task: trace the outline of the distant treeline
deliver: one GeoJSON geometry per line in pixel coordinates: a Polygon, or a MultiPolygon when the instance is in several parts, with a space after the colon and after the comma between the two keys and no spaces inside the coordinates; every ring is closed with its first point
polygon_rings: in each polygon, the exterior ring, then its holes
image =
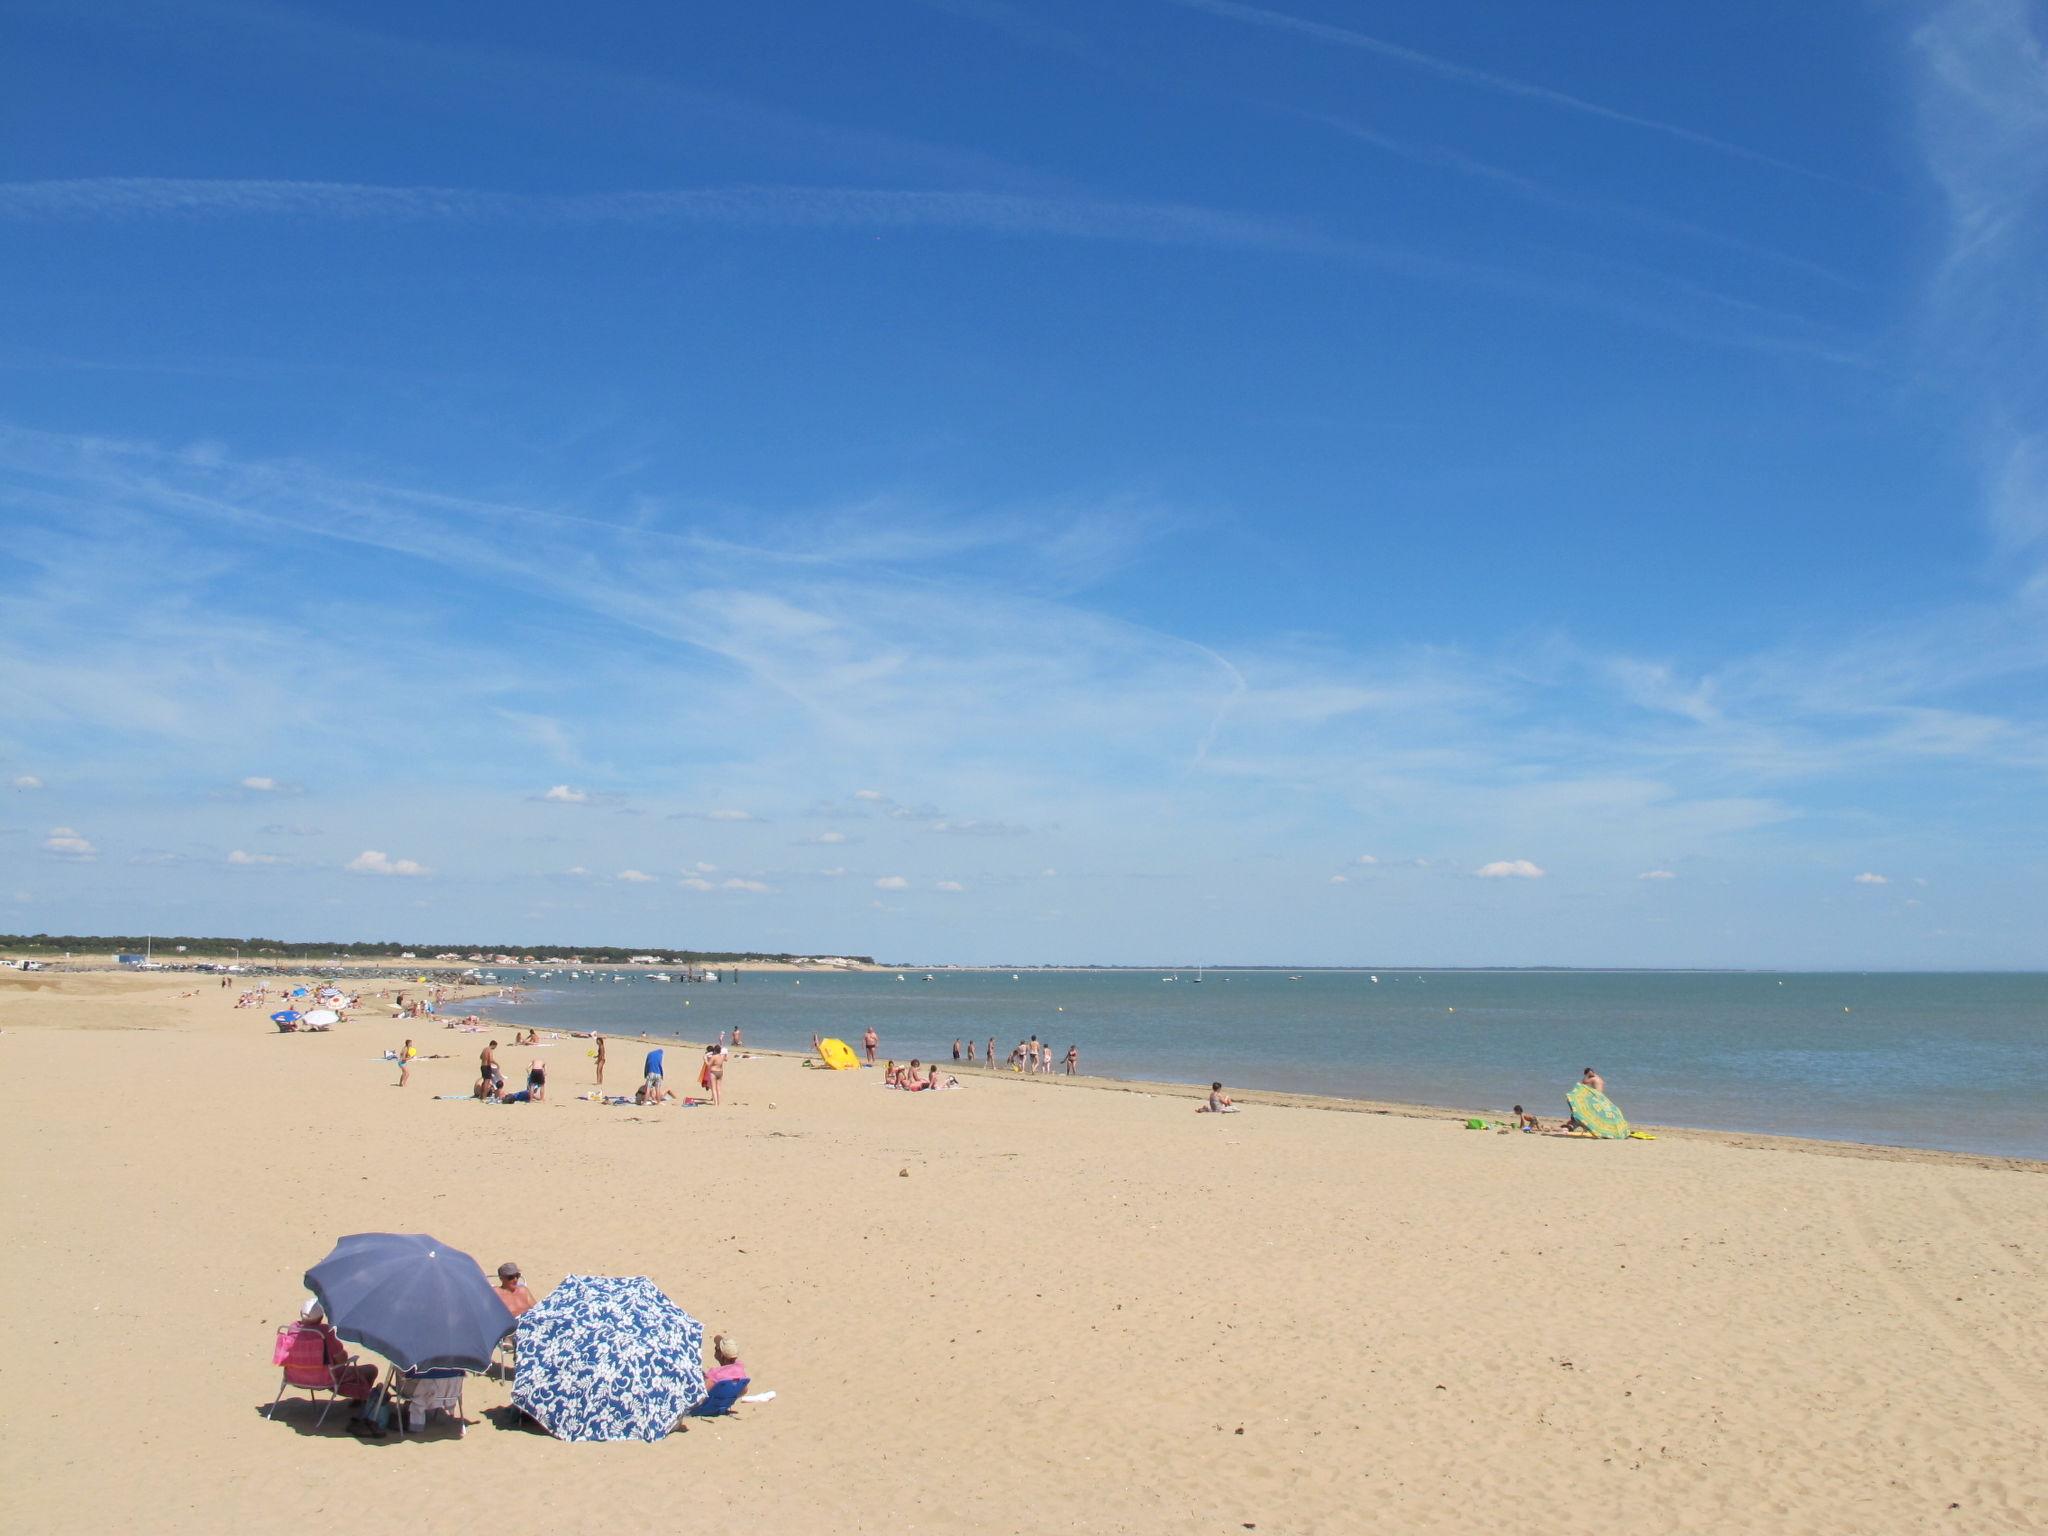
{"type": "MultiPolygon", "coordinates": [[[[783,952],[740,952],[666,948],[658,946],[524,946],[472,943],[439,945],[393,941],[370,942],[286,941],[277,938],[174,935],[81,935],[40,933],[31,935],[0,934],[0,949],[16,952],[62,953],[151,951],[167,961],[175,955],[240,957],[245,960],[294,957],[399,959],[409,955],[422,962],[450,954],[467,961],[474,955],[489,963],[504,963],[497,957],[574,958],[584,964],[620,964],[635,956],[654,955],[664,963],[695,965],[764,962],[788,963],[812,957],[783,952]]],[[[865,964],[873,964],[870,956],[844,956],[865,964]]]]}

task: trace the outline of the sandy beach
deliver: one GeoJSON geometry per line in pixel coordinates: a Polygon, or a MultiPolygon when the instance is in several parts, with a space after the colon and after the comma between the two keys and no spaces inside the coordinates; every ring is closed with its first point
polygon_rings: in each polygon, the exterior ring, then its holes
{"type": "MultiPolygon", "coordinates": [[[[209,981],[182,977],[0,973],[9,1243],[0,1264],[0,1369],[7,1389],[0,1514],[15,1531],[411,1528],[443,1519],[522,1530],[1325,1532],[1603,1524],[1668,1531],[2011,1532],[2048,1529],[2048,1183],[2039,1164],[1691,1134],[1620,1144],[1467,1132],[1443,1114],[1331,1113],[1307,1102],[1254,1102],[1237,1117],[1197,1116],[1180,1093],[967,1076],[964,1092],[912,1096],[766,1054],[733,1063],[723,1109],[609,1108],[581,1100],[592,1067],[582,1041],[501,1053],[515,1078],[531,1055],[548,1059],[553,1103],[501,1108],[434,1098],[468,1090],[479,1039],[370,1008],[327,1035],[285,1036],[209,981]],[[430,1231],[491,1266],[515,1258],[538,1294],[570,1272],[649,1275],[702,1320],[737,1336],[768,1403],[651,1445],[570,1446],[512,1427],[505,1384],[471,1381],[469,1434],[365,1442],[302,1405],[263,1417],[277,1386],[270,1339],[304,1295],[298,1278],[343,1232],[430,1231]],[[426,1054],[403,1092],[382,1053],[410,1033],[426,1054]]],[[[639,1049],[612,1052],[608,1087],[631,1091],[639,1049]]]]}

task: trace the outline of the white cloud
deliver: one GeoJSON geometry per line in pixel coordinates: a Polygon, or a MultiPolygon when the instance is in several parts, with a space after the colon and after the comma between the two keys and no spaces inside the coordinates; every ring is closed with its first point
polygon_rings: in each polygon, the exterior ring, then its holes
{"type": "Polygon", "coordinates": [[[963,883],[952,880],[943,880],[936,883],[936,889],[943,892],[950,892],[955,893],[964,892],[967,888],[963,883]]]}
{"type": "Polygon", "coordinates": [[[47,851],[65,857],[83,860],[96,859],[98,851],[92,843],[68,826],[53,827],[41,846],[47,851]]]}
{"type": "Polygon", "coordinates": [[[736,877],[731,877],[723,882],[723,888],[727,889],[760,894],[770,892],[773,888],[763,881],[736,877]]]}
{"type": "Polygon", "coordinates": [[[1479,877],[1492,879],[1507,878],[1543,878],[1547,872],[1531,861],[1524,859],[1494,861],[1483,866],[1475,872],[1479,877]]]}
{"type": "Polygon", "coordinates": [[[278,780],[267,776],[246,776],[240,782],[240,787],[246,790],[256,792],[275,792],[282,788],[278,780]]]}
{"type": "Polygon", "coordinates": [[[1344,885],[1350,883],[1349,877],[1341,873],[1331,875],[1327,882],[1332,885],[1344,885]]]}
{"type": "Polygon", "coordinates": [[[875,802],[881,802],[886,798],[882,792],[872,789],[859,789],[854,792],[854,798],[864,801],[875,802]]]}
{"type": "Polygon", "coordinates": [[[589,871],[586,867],[578,865],[570,868],[564,872],[567,876],[580,878],[588,876],[589,871]]]}
{"type": "Polygon", "coordinates": [[[897,891],[908,889],[910,883],[907,878],[899,875],[880,877],[874,882],[875,888],[882,890],[897,891]]]}
{"type": "Polygon", "coordinates": [[[628,883],[655,883],[657,877],[639,870],[629,868],[620,871],[616,877],[620,881],[628,883]]]}
{"type": "Polygon", "coordinates": [[[837,845],[846,843],[848,839],[845,833],[834,831],[827,831],[819,835],[811,841],[820,845],[837,845]]]}
{"type": "Polygon", "coordinates": [[[1858,874],[1854,877],[1854,883],[1876,886],[1886,885],[1890,883],[1888,877],[1881,874],[1866,871],[1858,874]]]}
{"type": "Polygon", "coordinates": [[[348,871],[361,874],[389,876],[418,877],[429,875],[431,871],[423,865],[411,859],[393,859],[383,851],[365,850],[344,866],[348,871]]]}
{"type": "Polygon", "coordinates": [[[1058,871],[1054,868],[1048,867],[1041,870],[1041,878],[1053,878],[1057,877],[1058,871]]]}
{"type": "Polygon", "coordinates": [[[725,808],[714,810],[708,813],[708,819],[720,822],[750,822],[756,819],[750,812],[742,809],[725,808]]]}
{"type": "Polygon", "coordinates": [[[11,786],[14,790],[23,792],[39,790],[45,787],[44,781],[35,775],[29,774],[23,774],[12,779],[11,786]]]}
{"type": "Polygon", "coordinates": [[[1638,875],[1638,880],[1661,881],[1669,881],[1677,878],[1673,871],[1662,869],[1647,870],[1638,875]]]}
{"type": "Polygon", "coordinates": [[[837,878],[845,876],[849,871],[843,866],[836,866],[818,871],[821,875],[830,878],[837,878]]]}
{"type": "Polygon", "coordinates": [[[696,873],[706,875],[716,872],[718,868],[716,864],[699,860],[693,867],[696,873]]]}
{"type": "Polygon", "coordinates": [[[679,885],[685,889],[702,892],[707,892],[715,889],[713,883],[700,877],[694,876],[687,876],[678,881],[679,885]]]}
{"type": "Polygon", "coordinates": [[[237,848],[228,854],[226,862],[231,865],[240,866],[254,866],[275,864],[279,862],[278,856],[265,853],[252,853],[237,848]]]}
{"type": "Polygon", "coordinates": [[[545,801],[558,803],[579,805],[588,803],[590,798],[588,793],[565,784],[559,784],[549,788],[541,798],[545,801]]]}
{"type": "Polygon", "coordinates": [[[1368,866],[1376,865],[1379,861],[1377,857],[1368,853],[1359,855],[1356,861],[1359,865],[1368,866]]]}

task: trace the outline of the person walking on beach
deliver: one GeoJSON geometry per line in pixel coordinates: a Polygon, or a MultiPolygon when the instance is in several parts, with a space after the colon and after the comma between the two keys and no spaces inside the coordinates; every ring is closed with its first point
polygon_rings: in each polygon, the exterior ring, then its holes
{"type": "Polygon", "coordinates": [[[879,1039],[876,1029],[870,1024],[864,1032],[863,1041],[868,1065],[872,1066],[875,1060],[879,1039]]]}
{"type": "Polygon", "coordinates": [[[595,1037],[595,1082],[598,1086],[602,1086],[604,1079],[604,1072],[606,1061],[606,1039],[600,1034],[595,1037]]]}
{"type": "Polygon", "coordinates": [[[994,1053],[996,1042],[995,1037],[989,1037],[987,1041],[984,1063],[985,1067],[991,1070],[996,1069],[996,1062],[994,1053]]]}
{"type": "Polygon", "coordinates": [[[1071,1076],[1077,1075],[1078,1067],[1078,1044],[1071,1044],[1065,1060],[1066,1075],[1071,1076]]]}
{"type": "Polygon", "coordinates": [[[410,1066],[416,1054],[412,1039],[406,1039],[398,1055],[400,1074],[398,1085],[402,1088],[408,1085],[410,1066]]]}
{"type": "Polygon", "coordinates": [[[1025,1050],[1023,1069],[1027,1074],[1036,1074],[1040,1068],[1040,1043],[1035,1034],[1028,1041],[1025,1050]]]}

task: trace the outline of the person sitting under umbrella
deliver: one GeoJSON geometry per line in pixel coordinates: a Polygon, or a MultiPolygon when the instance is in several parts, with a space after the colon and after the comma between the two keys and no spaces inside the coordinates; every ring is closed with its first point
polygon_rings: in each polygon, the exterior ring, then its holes
{"type": "Polygon", "coordinates": [[[498,1277],[497,1296],[514,1318],[519,1317],[535,1305],[535,1299],[531,1292],[522,1282],[520,1269],[516,1263],[508,1261],[499,1266],[497,1272],[498,1277]]]}
{"type": "Polygon", "coordinates": [[[319,1334],[323,1342],[324,1360],[331,1369],[336,1392],[342,1397],[356,1402],[368,1398],[377,1381],[378,1371],[375,1366],[353,1363],[350,1353],[334,1328],[327,1320],[323,1309],[315,1298],[308,1297],[301,1310],[301,1326],[319,1334]]]}

